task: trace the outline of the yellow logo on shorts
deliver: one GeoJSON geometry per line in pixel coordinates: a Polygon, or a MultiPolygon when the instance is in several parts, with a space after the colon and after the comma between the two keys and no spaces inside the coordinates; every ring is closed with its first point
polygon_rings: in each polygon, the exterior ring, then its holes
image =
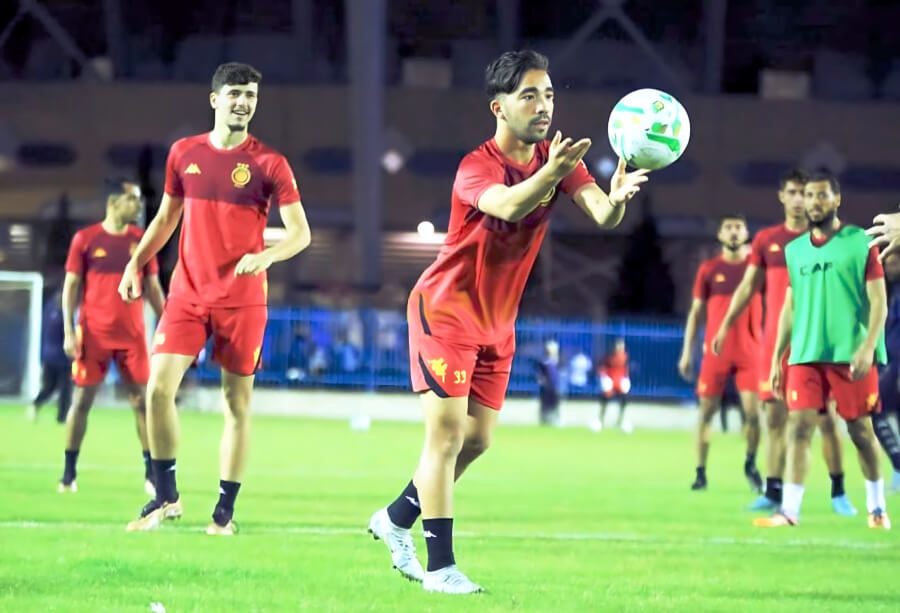
{"type": "Polygon", "coordinates": [[[447,365],[443,358],[437,358],[439,359],[428,360],[429,366],[436,376],[440,377],[442,382],[445,382],[445,380],[447,369],[447,365]]]}
{"type": "Polygon", "coordinates": [[[698,389],[701,393],[706,391],[708,386],[707,385],[706,383],[702,382],[701,381],[698,385],[698,389]]]}
{"type": "Polygon", "coordinates": [[[161,332],[157,332],[154,336],[154,345],[158,346],[164,344],[166,339],[166,337],[165,333],[161,332]]]}
{"type": "Polygon", "coordinates": [[[254,351],[253,356],[253,361],[255,365],[259,360],[260,355],[261,351],[261,347],[257,347],[254,351]]]}
{"type": "Polygon", "coordinates": [[[871,394],[867,396],[866,404],[868,408],[873,408],[877,405],[879,398],[878,394],[876,392],[875,394],[871,394]]]}
{"type": "Polygon", "coordinates": [[[244,163],[238,163],[231,173],[231,178],[235,187],[241,188],[247,185],[251,179],[251,173],[249,169],[249,165],[244,163]]]}
{"type": "Polygon", "coordinates": [[[790,393],[790,397],[792,402],[796,402],[798,399],[798,392],[795,390],[791,390],[790,393]]]}
{"type": "Polygon", "coordinates": [[[759,384],[759,391],[763,392],[767,392],[771,391],[771,383],[768,381],[760,381],[759,384]]]}

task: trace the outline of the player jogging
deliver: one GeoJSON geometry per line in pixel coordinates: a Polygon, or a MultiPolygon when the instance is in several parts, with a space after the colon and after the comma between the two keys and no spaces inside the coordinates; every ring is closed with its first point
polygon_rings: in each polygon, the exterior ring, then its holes
{"type": "Polygon", "coordinates": [[[835,400],[837,412],[846,422],[850,437],[857,450],[864,477],[869,527],[890,529],[879,462],[879,455],[870,414],[879,410],[878,374],[872,362],[885,363],[886,354],[883,336],[886,313],[886,294],[883,270],[875,247],[867,247],[868,238],[860,227],[841,224],[836,214],[842,200],[838,180],[828,173],[820,172],[810,176],[805,186],[804,197],[810,230],[787,244],[785,255],[789,279],[770,368],[772,388],[780,396],[783,377],[789,412],[787,442],[787,477],[780,509],[773,516],[755,520],[755,525],[765,527],[794,525],[798,522],[808,464],[808,450],[812,433],[830,397],[835,400]],[[782,358],[789,344],[790,348],[787,370],[783,369],[782,358]]]}
{"type": "MultiPolygon", "coordinates": [[[[712,343],[712,352],[720,355],[729,330],[754,296],[760,293],[764,296],[765,316],[758,369],[759,381],[759,396],[766,414],[768,434],[766,464],[767,475],[764,493],[751,503],[747,510],[756,511],[774,511],[782,502],[782,482],[786,460],[785,431],[788,415],[787,405],[776,396],[770,386],[769,374],[779,317],[789,282],[784,253],[786,245],[806,231],[808,222],[804,202],[804,186],[808,177],[804,171],[794,168],[780,178],[778,197],[784,208],[785,222],[759,231],[752,242],[749,263],[739,286],[735,291],[727,312],[712,343]]],[[[845,492],[840,438],[836,429],[835,417],[828,411],[820,416],[819,428],[822,434],[823,455],[831,478],[831,504],[836,514],[853,517],[857,512],[845,492]]]]}
{"type": "Polygon", "coordinates": [[[689,381],[693,379],[693,349],[702,311],[706,309],[706,321],[703,354],[697,388],[700,412],[697,430],[697,465],[692,490],[704,490],[707,486],[706,466],[711,432],[711,423],[720,405],[727,378],[733,374],[744,410],[747,447],[744,474],[753,490],[761,490],[761,478],[755,464],[755,457],[759,440],[759,425],[756,390],[757,384],[757,366],[755,358],[760,338],[761,305],[758,296],[730,332],[722,355],[714,355],[710,350],[710,344],[733,294],[747,266],[747,248],[748,232],[744,216],[737,214],[728,214],[720,217],[717,235],[721,248],[720,256],[703,261],[696,274],[691,305],[686,322],[685,335],[678,368],[682,377],[689,381]]]}
{"type": "Polygon", "coordinates": [[[421,276],[409,296],[408,311],[412,389],[421,394],[425,417],[425,443],[414,477],[394,502],[373,514],[368,530],[388,544],[394,566],[407,578],[423,582],[424,590],[458,594],[482,591],[456,568],[452,545],[454,480],[489,446],[506,390],[515,346],[514,323],[523,290],[561,192],[567,195],[600,227],[611,228],[620,222],[626,205],[646,179],[644,170],[626,174],[623,160],[612,177],[609,197],[598,187],[581,160],[591,143],[587,138],[574,142],[557,132],[551,141],[546,140],[555,105],[547,58],[533,51],[506,52],[486,68],[486,88],[496,125],[496,135],[463,158],[453,184],[449,230],[437,259],[421,276]],[[427,574],[417,560],[410,530],[420,513],[428,553],[427,574]]]}
{"type": "MultiPolygon", "coordinates": [[[[122,273],[142,236],[142,230],[133,224],[138,219],[142,205],[139,186],[121,179],[110,179],[104,185],[106,216],[102,222],[80,230],[72,239],[66,262],[62,301],[64,334],[63,349],[72,360],[72,378],[76,388],[72,405],[66,417],[65,468],[57,490],[61,492],[77,492],[76,464],[87,426],[87,418],[101,384],[114,360],[134,410],[138,436],[143,450],[145,490],[152,495],[154,491],[146,426],[145,389],[150,374],[142,299],[125,304],[118,295],[117,286],[122,273]],[[74,320],[81,296],[77,326],[74,320]]],[[[162,310],[164,299],[155,258],[148,258],[134,273],[134,285],[139,288],[146,283],[147,297],[158,318],[162,310]]]]}
{"type": "Polygon", "coordinates": [[[631,388],[631,382],[629,374],[629,359],[624,338],[618,338],[615,342],[614,349],[604,357],[597,370],[598,379],[600,388],[600,409],[597,422],[592,426],[597,432],[603,429],[608,402],[613,399],[617,399],[619,404],[619,412],[617,418],[617,427],[629,434],[632,430],[632,425],[624,419],[627,402],[627,397],[631,388]]]}
{"type": "Polygon", "coordinates": [[[139,296],[136,271],[168,241],[183,214],[178,261],[171,281],[169,297],[155,335],[148,394],[148,428],[153,468],[157,487],[156,496],[144,506],[138,519],[128,524],[127,530],[155,530],[164,519],[179,517],[183,511],[176,485],[175,461],[180,431],[174,398],[184,374],[211,335],[213,339],[213,358],[221,365],[225,421],[220,450],[219,498],[207,530],[208,534],[234,534],[232,516],[246,461],[250,431],[250,399],[267,317],[267,291],[266,270],[272,263],[293,257],[310,243],[310,234],[293,174],[284,156],[248,134],[248,125],[256,110],[261,74],[247,64],[227,63],[216,68],[209,99],[215,115],[213,131],[175,141],[167,159],[165,189],[160,208],[122,276],[119,292],[126,301],[139,296]],[[270,205],[277,206],[286,230],[285,239],[265,249],[263,235],[270,205]]]}

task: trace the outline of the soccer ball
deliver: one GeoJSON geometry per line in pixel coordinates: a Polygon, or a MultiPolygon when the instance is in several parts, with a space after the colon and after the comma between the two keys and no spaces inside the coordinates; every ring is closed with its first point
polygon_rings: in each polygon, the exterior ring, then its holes
{"type": "Polygon", "coordinates": [[[614,151],[632,167],[654,170],[666,167],[678,159],[687,147],[690,135],[690,122],[684,107],[672,96],[659,90],[647,88],[634,91],[623,97],[614,107],[609,117],[608,130],[609,141],[614,151]]]}

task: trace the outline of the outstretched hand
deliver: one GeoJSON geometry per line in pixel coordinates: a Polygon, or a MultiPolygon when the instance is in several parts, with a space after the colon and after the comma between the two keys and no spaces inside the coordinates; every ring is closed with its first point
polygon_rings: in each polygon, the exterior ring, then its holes
{"type": "Polygon", "coordinates": [[[629,173],[626,172],[626,163],[624,159],[620,157],[615,171],[611,178],[609,198],[610,202],[613,206],[619,206],[626,203],[635,196],[640,189],[640,185],[648,180],[647,174],[650,170],[642,169],[629,173]]]}
{"type": "Polygon", "coordinates": [[[591,145],[591,139],[585,138],[573,143],[571,138],[563,138],[561,132],[557,131],[550,144],[549,153],[549,157],[547,164],[557,175],[560,179],[572,172],[584,156],[591,145]]]}
{"type": "Polygon", "coordinates": [[[869,247],[883,247],[879,257],[883,261],[890,253],[900,253],[900,213],[894,213],[890,214],[880,214],[874,217],[873,222],[873,226],[866,230],[866,234],[873,238],[869,243],[869,247]]]}

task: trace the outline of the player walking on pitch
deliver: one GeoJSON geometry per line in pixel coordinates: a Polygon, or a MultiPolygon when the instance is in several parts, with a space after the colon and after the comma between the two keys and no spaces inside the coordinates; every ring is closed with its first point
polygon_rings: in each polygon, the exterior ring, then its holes
{"type": "Polygon", "coordinates": [[[697,469],[691,490],[704,490],[707,486],[706,466],[712,421],[719,408],[728,377],[733,375],[745,414],[747,446],[744,473],[753,490],[760,491],[762,482],[754,461],[760,437],[758,412],[756,355],[760,338],[761,304],[758,296],[730,333],[722,356],[711,353],[710,344],[734,292],[747,266],[748,256],[746,246],[748,235],[745,218],[738,214],[728,214],[720,218],[717,237],[721,245],[721,254],[701,263],[695,278],[692,303],[687,317],[683,345],[678,368],[682,377],[689,381],[694,378],[693,349],[702,311],[706,309],[706,321],[703,354],[697,388],[700,412],[697,433],[697,469]]]}
{"type": "MultiPolygon", "coordinates": [[[[115,361],[135,413],[137,431],[143,452],[145,471],[145,488],[152,496],[154,492],[146,427],[145,390],[149,375],[148,353],[142,300],[135,300],[130,304],[123,303],[116,291],[120,276],[142,236],[142,230],[133,224],[138,219],[142,205],[139,186],[120,178],[105,181],[106,215],[102,222],[80,230],[73,238],[66,261],[62,301],[65,354],[72,359],[72,379],[76,386],[74,400],[66,415],[65,464],[63,475],[58,485],[58,492],[77,492],[77,460],[86,431],[88,415],[111,362],[115,361]],[[80,295],[81,305],[77,326],[74,318],[80,295]]],[[[147,297],[158,318],[162,310],[164,298],[155,258],[148,258],[133,273],[133,283],[139,288],[146,283],[147,297]]]]}
{"type": "Polygon", "coordinates": [[[838,181],[829,173],[815,173],[805,184],[805,204],[811,230],[787,244],[785,252],[789,281],[780,318],[775,349],[770,367],[772,388],[779,395],[783,378],[789,412],[787,442],[787,476],[781,508],[772,516],[755,520],[754,524],[763,528],[798,524],[807,470],[810,439],[822,411],[831,396],[836,402],[838,414],[845,419],[850,436],[857,450],[865,482],[869,527],[890,529],[876,441],[870,415],[879,410],[878,373],[872,362],[886,363],[886,354],[883,335],[886,316],[886,291],[883,271],[876,248],[867,246],[868,239],[861,227],[842,225],[837,216],[841,196],[838,181]],[[786,372],[781,361],[789,343],[791,349],[786,372]]]}
{"type": "Polygon", "coordinates": [[[581,159],[592,143],[587,138],[574,142],[557,132],[550,142],[546,140],[554,110],[554,95],[546,57],[531,51],[505,52],[486,69],[486,87],[496,124],[495,136],[467,155],[460,164],[453,187],[448,236],[435,262],[423,273],[410,295],[407,314],[410,332],[410,355],[413,390],[420,393],[425,416],[425,443],[414,477],[394,502],[372,515],[368,530],[387,543],[395,567],[409,579],[422,581],[425,590],[458,594],[482,591],[456,568],[452,545],[454,482],[490,444],[507,386],[515,346],[514,323],[522,294],[561,191],[567,195],[600,227],[612,228],[621,221],[626,205],[646,179],[644,170],[626,174],[623,160],[612,177],[609,197],[596,184],[581,159]],[[428,555],[427,574],[417,560],[410,528],[421,513],[428,555]]]}
{"type": "Polygon", "coordinates": [[[224,430],[221,442],[219,495],[207,532],[211,534],[234,534],[235,527],[231,517],[245,467],[250,433],[250,399],[267,317],[267,284],[265,272],[271,264],[291,258],[310,244],[310,234],[293,173],[284,157],[248,133],[248,125],[256,110],[261,74],[246,64],[230,63],[219,66],[213,77],[209,102],[215,113],[213,131],[179,140],[172,145],[167,161],[165,192],[158,212],[124,272],[118,291],[127,302],[141,295],[136,273],[170,238],[183,214],[178,260],[170,286],[170,294],[155,336],[148,392],[148,427],[153,469],[157,486],[156,497],[146,504],[138,519],[128,524],[127,530],[155,530],[164,520],[179,517],[183,511],[176,485],[175,472],[179,427],[174,397],[184,374],[211,334],[213,338],[213,357],[222,367],[222,388],[226,406],[224,430]],[[277,205],[286,230],[285,239],[265,249],[263,234],[270,205],[277,205]]]}
{"type": "MultiPolygon", "coordinates": [[[[729,331],[754,296],[761,292],[764,298],[765,314],[758,371],[759,379],[759,396],[766,414],[768,432],[766,466],[767,474],[765,490],[748,508],[752,511],[773,511],[781,505],[786,451],[785,431],[789,412],[783,398],[783,389],[778,397],[770,387],[769,371],[774,351],[778,322],[789,282],[784,253],[786,245],[806,231],[808,223],[804,201],[804,186],[808,177],[805,172],[795,169],[786,173],[780,180],[778,198],[784,208],[785,222],[759,231],[751,244],[750,259],[744,276],[733,295],[727,312],[712,343],[712,352],[717,355],[721,354],[729,331]]],[[[826,411],[821,416],[819,426],[822,436],[824,457],[831,479],[831,503],[836,514],[853,517],[857,512],[845,492],[840,438],[836,428],[835,418],[826,411]]]]}

